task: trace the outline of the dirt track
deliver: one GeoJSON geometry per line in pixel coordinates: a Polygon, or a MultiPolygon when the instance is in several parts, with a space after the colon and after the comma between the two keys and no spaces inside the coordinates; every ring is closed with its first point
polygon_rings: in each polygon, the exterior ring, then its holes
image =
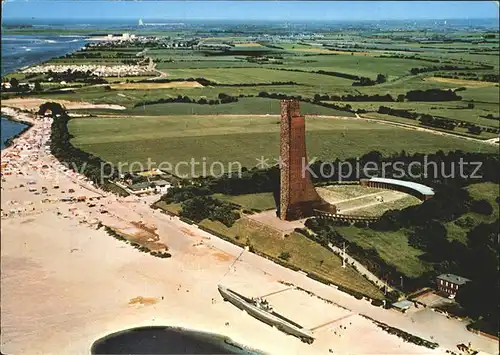
{"type": "Polygon", "coordinates": [[[48,101],[56,102],[64,106],[68,109],[81,109],[98,108],[107,109],[122,110],[127,109],[123,106],[118,105],[102,104],[95,104],[83,101],[72,101],[55,99],[33,98],[14,98],[1,101],[2,106],[12,107],[20,109],[33,111],[38,109],[40,105],[48,101]]]}

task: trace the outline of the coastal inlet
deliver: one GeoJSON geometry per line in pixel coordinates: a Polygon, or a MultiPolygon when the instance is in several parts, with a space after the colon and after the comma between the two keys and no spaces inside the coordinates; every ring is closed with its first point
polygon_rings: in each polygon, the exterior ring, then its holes
{"type": "Polygon", "coordinates": [[[151,327],[142,327],[134,328],[117,332],[104,337],[96,341],[91,348],[91,354],[95,355],[102,354],[231,354],[254,355],[263,354],[260,352],[249,349],[241,345],[234,343],[230,338],[218,335],[190,330],[176,327],[158,326],[151,327]]]}

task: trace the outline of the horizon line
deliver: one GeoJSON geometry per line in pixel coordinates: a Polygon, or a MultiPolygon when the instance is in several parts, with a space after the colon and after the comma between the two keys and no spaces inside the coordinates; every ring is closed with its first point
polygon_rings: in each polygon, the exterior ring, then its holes
{"type": "Polygon", "coordinates": [[[19,17],[11,17],[11,18],[3,16],[3,20],[42,20],[47,21],[51,20],[64,21],[71,21],[69,22],[92,20],[92,21],[113,20],[152,20],[159,21],[157,20],[166,21],[217,21],[221,20],[232,21],[252,21],[275,22],[290,22],[307,21],[330,22],[330,21],[337,22],[342,21],[346,22],[363,21],[373,21],[377,22],[388,21],[436,21],[459,20],[500,20],[498,17],[454,17],[432,18],[397,18],[375,19],[316,19],[310,18],[286,20],[280,19],[268,19],[250,18],[242,19],[220,18],[162,18],[132,17],[101,17],[98,19],[90,17],[88,18],[77,18],[69,19],[60,17],[56,18],[19,17]]]}

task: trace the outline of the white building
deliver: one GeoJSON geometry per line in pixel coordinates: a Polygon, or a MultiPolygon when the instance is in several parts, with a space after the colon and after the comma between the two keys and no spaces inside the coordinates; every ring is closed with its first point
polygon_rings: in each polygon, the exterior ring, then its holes
{"type": "Polygon", "coordinates": [[[168,182],[164,180],[155,180],[157,181],[153,181],[153,182],[155,186],[155,191],[158,193],[163,193],[161,194],[167,193],[168,190],[171,186],[172,185],[168,182]]]}

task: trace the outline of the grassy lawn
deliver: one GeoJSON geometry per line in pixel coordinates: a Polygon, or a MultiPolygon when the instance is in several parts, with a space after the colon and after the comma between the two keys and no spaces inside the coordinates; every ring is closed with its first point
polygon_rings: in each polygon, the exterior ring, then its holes
{"type": "Polygon", "coordinates": [[[396,200],[382,203],[357,210],[351,213],[352,214],[370,216],[380,216],[384,213],[389,210],[398,210],[406,208],[415,205],[422,203],[418,198],[410,195],[405,195],[403,198],[396,200]]]}
{"type": "MultiPolygon", "coordinates": [[[[220,165],[211,165],[215,161],[220,161],[227,170],[231,162],[231,171],[238,168],[238,161],[242,166],[255,167],[259,157],[269,158],[268,164],[274,165],[279,153],[279,125],[276,117],[254,116],[179,116],[171,117],[143,116],[110,118],[72,119],[69,124],[70,133],[74,136],[72,143],[79,148],[97,155],[107,161],[115,163],[136,161],[146,164],[149,157],[157,164],[169,161],[174,169],[178,162],[189,162],[193,157],[199,164],[195,166],[195,171],[200,174],[203,170],[202,162],[206,162],[206,172],[211,169],[214,174],[220,172],[220,165]]],[[[325,160],[332,160],[336,158],[358,157],[369,151],[377,150],[384,154],[389,154],[401,151],[427,153],[441,149],[445,151],[454,150],[496,152],[497,148],[491,145],[481,144],[452,137],[439,136],[425,132],[419,132],[367,121],[309,117],[307,121],[307,132],[306,137],[309,159],[316,157],[325,160]]],[[[186,174],[190,170],[184,165],[179,167],[179,174],[186,174]]]]}
{"type": "Polygon", "coordinates": [[[416,277],[431,269],[431,266],[419,259],[420,255],[425,254],[421,251],[408,245],[408,240],[405,231],[401,230],[396,232],[380,232],[368,229],[361,229],[354,226],[336,227],[336,229],[348,240],[355,243],[365,249],[375,248],[380,255],[387,263],[395,266],[402,273],[410,277],[416,277]]]}
{"type": "MultiPolygon", "coordinates": [[[[459,101],[441,102],[390,102],[386,103],[376,102],[350,102],[328,101],[330,103],[341,105],[349,104],[355,109],[363,109],[376,112],[380,106],[389,107],[395,109],[402,109],[422,114],[429,114],[434,116],[445,117],[450,119],[464,121],[490,127],[498,127],[498,121],[482,117],[492,113],[495,117],[499,115],[499,111],[498,104],[490,103],[475,103],[475,109],[466,109],[468,102],[459,101]]],[[[391,116],[395,118],[400,118],[404,122],[410,124],[419,123],[414,120],[404,118],[395,116],[391,116]]]]}
{"type": "MultiPolygon", "coordinates": [[[[498,185],[493,183],[480,183],[471,185],[466,188],[469,192],[472,198],[478,200],[485,199],[493,206],[493,213],[489,216],[470,212],[461,217],[460,219],[464,219],[468,217],[474,219],[474,225],[482,223],[492,223],[499,217],[499,206],[495,199],[500,195],[498,185]]],[[[448,231],[448,238],[457,240],[466,243],[467,239],[468,228],[463,228],[457,225],[453,221],[445,224],[448,231]]]]}
{"type": "MultiPolygon", "coordinates": [[[[395,266],[399,271],[410,277],[415,277],[432,268],[432,265],[419,259],[423,252],[408,245],[407,230],[401,230],[394,232],[380,232],[369,229],[361,229],[354,226],[335,228],[348,240],[355,243],[365,249],[372,248],[376,249],[382,258],[388,263],[395,266]]],[[[495,200],[499,196],[498,185],[493,183],[479,183],[471,185],[466,188],[469,192],[472,198],[476,200],[485,199],[489,201],[493,207],[493,212],[490,216],[486,216],[470,212],[460,217],[460,219],[471,217],[474,221],[474,225],[481,223],[491,223],[498,217],[499,207],[495,200]]],[[[452,221],[444,224],[447,228],[449,240],[457,240],[465,243],[467,240],[467,233],[472,228],[462,228],[452,221]]]]}
{"type": "MultiPolygon", "coordinates": [[[[408,125],[434,130],[434,131],[447,133],[451,134],[479,139],[488,139],[493,138],[497,136],[496,134],[484,131],[479,135],[470,134],[466,128],[462,127],[457,127],[453,130],[448,130],[439,128],[420,125],[418,121],[390,115],[382,114],[376,112],[372,113],[367,113],[360,116],[366,118],[370,118],[408,125]]],[[[481,147],[478,147],[478,151],[481,151],[481,147]]]]}
{"type": "Polygon", "coordinates": [[[368,281],[356,271],[350,267],[342,268],[342,263],[339,257],[321,246],[302,235],[297,233],[293,233],[289,236],[283,239],[277,236],[271,236],[249,224],[243,219],[239,219],[232,227],[228,228],[221,223],[208,220],[203,221],[199,224],[220,233],[233,240],[243,243],[247,241],[255,248],[255,250],[273,257],[278,257],[281,252],[288,252],[291,256],[287,263],[300,268],[306,272],[313,272],[335,283],[358,291],[375,298],[381,299],[383,296],[379,289],[368,281]]]}
{"type": "Polygon", "coordinates": [[[298,72],[293,72],[261,68],[207,68],[205,69],[174,69],[168,70],[169,78],[198,78],[202,77],[209,80],[224,84],[259,83],[284,82],[292,81],[303,85],[312,86],[337,87],[352,85],[352,80],[336,77],[318,74],[298,72]]]}
{"type": "MultiPolygon", "coordinates": [[[[279,115],[280,109],[280,104],[279,100],[263,98],[239,98],[238,102],[233,102],[225,104],[213,105],[204,105],[189,103],[166,103],[141,106],[127,110],[124,114],[137,115],[204,115],[227,114],[264,114],[279,115]]],[[[309,115],[324,115],[353,117],[355,115],[350,112],[341,111],[309,103],[301,103],[301,113],[309,115]]]]}
{"type": "Polygon", "coordinates": [[[180,203],[174,203],[168,204],[164,201],[157,201],[154,205],[161,209],[172,213],[178,215],[182,208],[180,203]]]}
{"type": "Polygon", "coordinates": [[[298,66],[288,65],[303,70],[320,70],[341,72],[353,75],[364,76],[374,79],[379,73],[395,77],[397,77],[409,74],[409,70],[414,67],[424,67],[429,66],[429,63],[417,60],[413,60],[393,58],[382,58],[356,53],[352,57],[348,51],[347,53],[337,52],[338,55],[323,56],[307,57],[307,59],[314,60],[314,63],[300,63],[298,66]]]}
{"type": "Polygon", "coordinates": [[[250,210],[258,210],[262,211],[270,209],[276,208],[274,197],[272,193],[256,193],[254,194],[234,195],[214,194],[213,197],[240,205],[243,209],[250,210]]]}
{"type": "Polygon", "coordinates": [[[345,185],[340,184],[336,185],[331,185],[320,188],[317,189],[329,197],[332,201],[340,201],[360,197],[369,194],[380,192],[381,190],[373,187],[363,186],[356,184],[347,184],[345,185]]]}

